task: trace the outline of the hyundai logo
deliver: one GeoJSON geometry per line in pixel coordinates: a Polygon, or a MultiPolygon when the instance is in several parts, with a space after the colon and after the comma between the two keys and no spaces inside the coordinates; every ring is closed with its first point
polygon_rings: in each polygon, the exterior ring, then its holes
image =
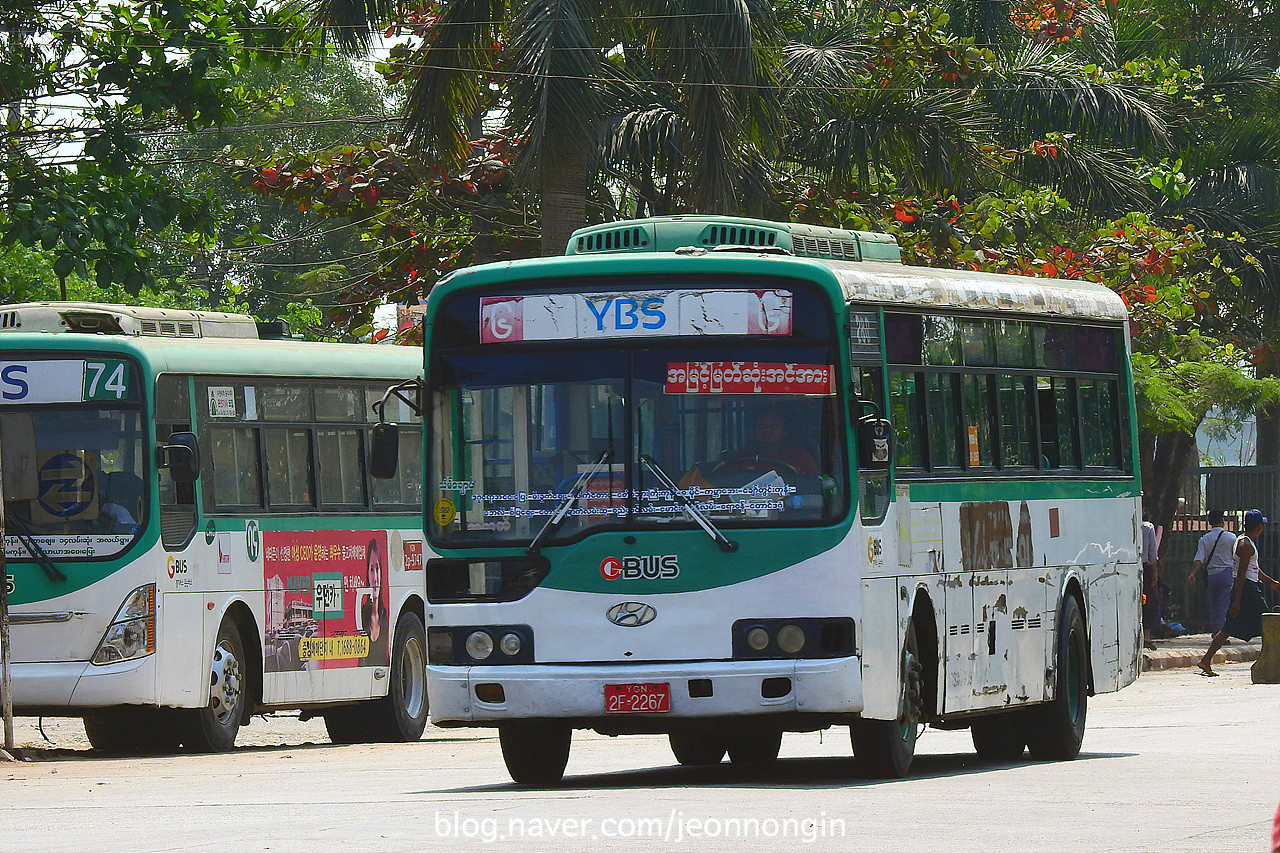
{"type": "Polygon", "coordinates": [[[656,610],[648,604],[636,602],[625,602],[614,605],[607,612],[607,618],[616,625],[623,627],[637,627],[645,625],[653,621],[656,617],[656,610]]]}

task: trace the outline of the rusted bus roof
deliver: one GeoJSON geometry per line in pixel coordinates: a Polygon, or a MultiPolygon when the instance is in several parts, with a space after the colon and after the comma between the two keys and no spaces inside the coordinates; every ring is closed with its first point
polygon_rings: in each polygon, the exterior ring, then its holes
{"type": "Polygon", "coordinates": [[[1029,277],[881,263],[845,263],[827,261],[843,290],[847,302],[855,303],[889,304],[919,308],[976,310],[1003,313],[1114,321],[1127,320],[1128,312],[1119,295],[1102,285],[1087,281],[1029,277]]]}

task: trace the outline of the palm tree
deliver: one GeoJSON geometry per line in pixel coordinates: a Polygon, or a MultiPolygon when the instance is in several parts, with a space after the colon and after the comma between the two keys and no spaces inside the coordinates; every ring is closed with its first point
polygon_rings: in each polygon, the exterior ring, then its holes
{"type": "MultiPolygon", "coordinates": [[[[661,162],[682,167],[653,178],[664,183],[689,177],[688,200],[707,209],[730,211],[743,202],[750,184],[746,179],[764,122],[756,85],[770,83],[761,42],[770,39],[771,8],[761,0],[703,0],[695,5],[675,0],[632,0],[622,4],[595,0],[450,0],[438,4],[412,61],[415,69],[407,104],[406,126],[411,139],[425,155],[457,160],[465,153],[477,114],[499,115],[509,134],[525,140],[516,170],[523,183],[541,192],[542,254],[560,254],[571,231],[586,223],[589,178],[609,155],[616,169],[630,161],[627,146],[659,145],[661,162]],[[640,120],[642,113],[665,107],[671,110],[670,132],[644,139],[654,125],[640,120]],[[646,87],[666,86],[668,98],[648,104],[638,97],[646,87]],[[611,139],[613,146],[601,152],[601,141],[611,139]]],[[[319,0],[315,14],[349,46],[361,45],[371,26],[393,19],[396,9],[386,0],[319,0]]]]}

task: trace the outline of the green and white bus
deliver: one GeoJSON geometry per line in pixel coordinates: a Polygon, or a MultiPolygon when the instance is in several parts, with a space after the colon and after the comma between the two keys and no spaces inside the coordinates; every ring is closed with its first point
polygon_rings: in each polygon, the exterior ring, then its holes
{"type": "Polygon", "coordinates": [[[1081,749],[1088,695],[1125,687],[1139,674],[1139,486],[1125,305],[1098,284],[903,266],[896,243],[882,235],[753,220],[687,216],[614,223],[577,231],[565,256],[476,267],[452,274],[431,292],[426,310],[426,440],[428,685],[432,721],[439,726],[497,726],[507,768],[518,782],[547,783],[562,777],[575,727],[610,734],[666,733],[681,764],[771,763],[784,732],[849,726],[855,755],[870,773],[898,777],[908,772],[920,727],[969,728],[981,756],[1071,758],[1081,749]]]}
{"type": "Polygon", "coordinates": [[[83,717],[91,744],[113,751],[226,750],[252,714],[292,708],[323,717],[335,742],[417,739],[426,723],[421,443],[406,448],[399,479],[371,481],[364,465],[375,402],[391,382],[422,373],[418,348],[320,344],[261,337],[249,316],[77,303],[41,303],[0,306],[0,434],[12,647],[12,697],[18,714],[83,717]]]}

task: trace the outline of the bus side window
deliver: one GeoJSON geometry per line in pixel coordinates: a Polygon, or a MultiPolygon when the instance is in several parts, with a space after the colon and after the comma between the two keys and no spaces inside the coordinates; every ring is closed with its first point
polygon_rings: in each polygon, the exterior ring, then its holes
{"type": "MultiPolygon", "coordinates": [[[[177,483],[164,471],[157,471],[159,482],[159,511],[162,546],[170,550],[180,550],[190,542],[197,528],[196,483],[177,483]]],[[[169,437],[174,433],[191,431],[190,376],[163,374],[156,378],[156,447],[169,444],[169,437]]]]}
{"type": "MultiPolygon", "coordinates": [[[[176,483],[166,471],[159,471],[159,507],[162,546],[170,550],[180,550],[189,543],[197,529],[196,483],[176,483]]],[[[190,424],[156,424],[156,442],[158,447],[166,444],[173,433],[190,431],[190,424]]]]}

